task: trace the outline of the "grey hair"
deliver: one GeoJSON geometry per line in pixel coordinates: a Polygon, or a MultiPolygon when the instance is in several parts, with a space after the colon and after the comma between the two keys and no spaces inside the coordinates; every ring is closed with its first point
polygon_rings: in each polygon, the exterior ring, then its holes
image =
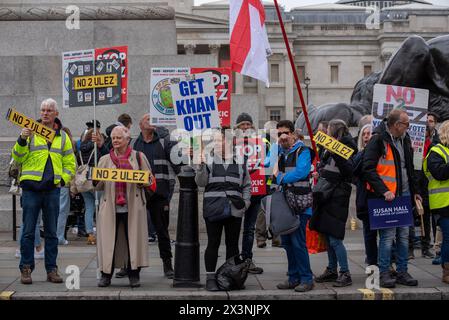
{"type": "Polygon", "coordinates": [[[123,126],[116,126],[116,128],[115,126],[111,132],[111,136],[112,138],[112,133],[115,131],[121,131],[124,137],[125,138],[129,140],[130,139],[131,139],[130,131],[125,127],[123,126]]]}
{"type": "Polygon", "coordinates": [[[48,99],[43,100],[41,104],[41,108],[40,106],[41,110],[43,106],[50,106],[56,111],[58,111],[58,107],[57,103],[54,99],[50,98],[46,98],[48,99]]]}

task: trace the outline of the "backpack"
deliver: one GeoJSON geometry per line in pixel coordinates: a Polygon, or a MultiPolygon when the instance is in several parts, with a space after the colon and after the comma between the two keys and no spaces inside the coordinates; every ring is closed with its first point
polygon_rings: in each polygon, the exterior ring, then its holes
{"type": "Polygon", "coordinates": [[[92,157],[94,153],[95,149],[92,151],[86,164],[83,163],[83,161],[81,153],[80,154],[80,158],[81,164],[76,170],[74,180],[74,184],[78,192],[82,193],[83,192],[87,192],[93,190],[94,188],[92,181],[87,178],[87,177],[89,170],[89,164],[92,157]]]}

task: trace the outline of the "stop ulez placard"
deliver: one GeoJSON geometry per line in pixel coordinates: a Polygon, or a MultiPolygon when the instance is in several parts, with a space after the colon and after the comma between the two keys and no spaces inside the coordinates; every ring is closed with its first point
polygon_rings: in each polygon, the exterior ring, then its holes
{"type": "Polygon", "coordinates": [[[37,121],[18,112],[13,108],[9,108],[7,115],[7,120],[20,127],[29,129],[35,134],[45,139],[50,142],[52,142],[56,134],[55,130],[43,125],[42,123],[37,122],[37,121]]]}
{"type": "Polygon", "coordinates": [[[335,139],[327,135],[320,131],[318,131],[314,137],[315,142],[323,147],[328,150],[346,159],[346,160],[350,158],[350,156],[354,153],[354,149],[351,148],[342,143],[335,139]]]}
{"type": "Polygon", "coordinates": [[[107,168],[100,168],[94,167],[92,170],[92,180],[101,181],[123,182],[130,183],[136,183],[145,184],[149,183],[150,171],[136,170],[115,169],[107,168]]]}

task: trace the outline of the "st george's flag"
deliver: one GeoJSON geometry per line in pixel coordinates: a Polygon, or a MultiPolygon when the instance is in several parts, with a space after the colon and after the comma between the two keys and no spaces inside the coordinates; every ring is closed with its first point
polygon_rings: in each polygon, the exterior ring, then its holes
{"type": "Polygon", "coordinates": [[[265,82],[266,86],[269,87],[268,64],[267,56],[271,55],[271,49],[269,43],[265,25],[265,13],[263,5],[260,0],[230,0],[230,49],[231,69],[242,74],[259,80],[265,82]]]}

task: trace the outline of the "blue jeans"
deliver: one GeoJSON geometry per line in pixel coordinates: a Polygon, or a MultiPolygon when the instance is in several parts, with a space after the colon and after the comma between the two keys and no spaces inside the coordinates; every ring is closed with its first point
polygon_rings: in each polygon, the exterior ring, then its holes
{"type": "Polygon", "coordinates": [[[346,249],[344,245],[343,240],[335,238],[329,235],[326,235],[327,245],[328,243],[327,250],[329,263],[328,264],[328,269],[335,271],[337,270],[338,265],[340,265],[340,272],[348,272],[349,270],[348,264],[347,253],[346,249]]]}
{"type": "MultiPolygon", "coordinates": [[[[94,219],[93,219],[95,211],[95,193],[94,191],[91,191],[87,192],[83,192],[82,195],[85,205],[85,225],[86,233],[91,234],[93,234],[93,223],[94,219]]],[[[100,198],[100,194],[98,194],[98,198],[100,198]]]]}
{"type": "Polygon", "coordinates": [[[42,216],[44,227],[45,249],[45,267],[48,273],[57,268],[56,261],[58,252],[57,223],[59,213],[60,195],[60,187],[53,190],[44,192],[38,192],[23,190],[22,196],[23,222],[23,235],[21,239],[21,258],[19,267],[21,271],[24,265],[29,265],[32,271],[34,268],[34,250],[35,230],[40,210],[42,210],[42,216]]]}
{"type": "Polygon", "coordinates": [[[366,216],[362,218],[363,226],[364,245],[365,245],[366,258],[365,263],[369,265],[377,265],[378,261],[378,246],[377,244],[378,230],[372,230],[370,229],[369,218],[370,217],[366,216]]]}
{"type": "Polygon", "coordinates": [[[441,256],[442,264],[447,263],[449,263],[449,218],[445,217],[440,217],[438,224],[439,225],[443,235],[442,243],[441,248],[441,256]]]}
{"type": "Polygon", "coordinates": [[[57,228],[57,236],[59,243],[63,243],[66,240],[64,234],[65,236],[65,231],[67,220],[67,218],[70,212],[70,192],[69,188],[64,187],[60,189],[60,208],[58,217],[57,228]]]}
{"type": "MultiPolygon", "coordinates": [[[[41,213],[39,213],[39,216],[36,225],[35,232],[34,245],[35,247],[39,247],[41,245],[40,230],[41,213]]],[[[23,224],[22,224],[19,229],[18,240],[19,238],[19,245],[21,240],[23,232],[23,224]]]]}
{"type": "Polygon", "coordinates": [[[386,272],[390,270],[392,250],[393,243],[396,237],[396,260],[397,272],[407,272],[408,269],[407,266],[409,235],[409,227],[399,227],[395,228],[381,229],[379,231],[380,238],[379,245],[379,255],[378,253],[379,261],[379,268],[381,273],[386,272]]]}
{"type": "Polygon", "coordinates": [[[252,249],[253,247],[255,230],[255,226],[259,209],[261,205],[261,197],[251,197],[251,203],[249,209],[245,212],[244,219],[244,226],[242,240],[242,255],[246,258],[252,259],[253,255],[252,249]]]}
{"type": "Polygon", "coordinates": [[[313,281],[313,275],[311,270],[309,256],[306,244],[306,226],[310,216],[306,214],[300,214],[300,226],[296,231],[290,234],[281,236],[282,245],[286,251],[288,262],[288,279],[291,284],[296,283],[311,284],[313,281]]]}

